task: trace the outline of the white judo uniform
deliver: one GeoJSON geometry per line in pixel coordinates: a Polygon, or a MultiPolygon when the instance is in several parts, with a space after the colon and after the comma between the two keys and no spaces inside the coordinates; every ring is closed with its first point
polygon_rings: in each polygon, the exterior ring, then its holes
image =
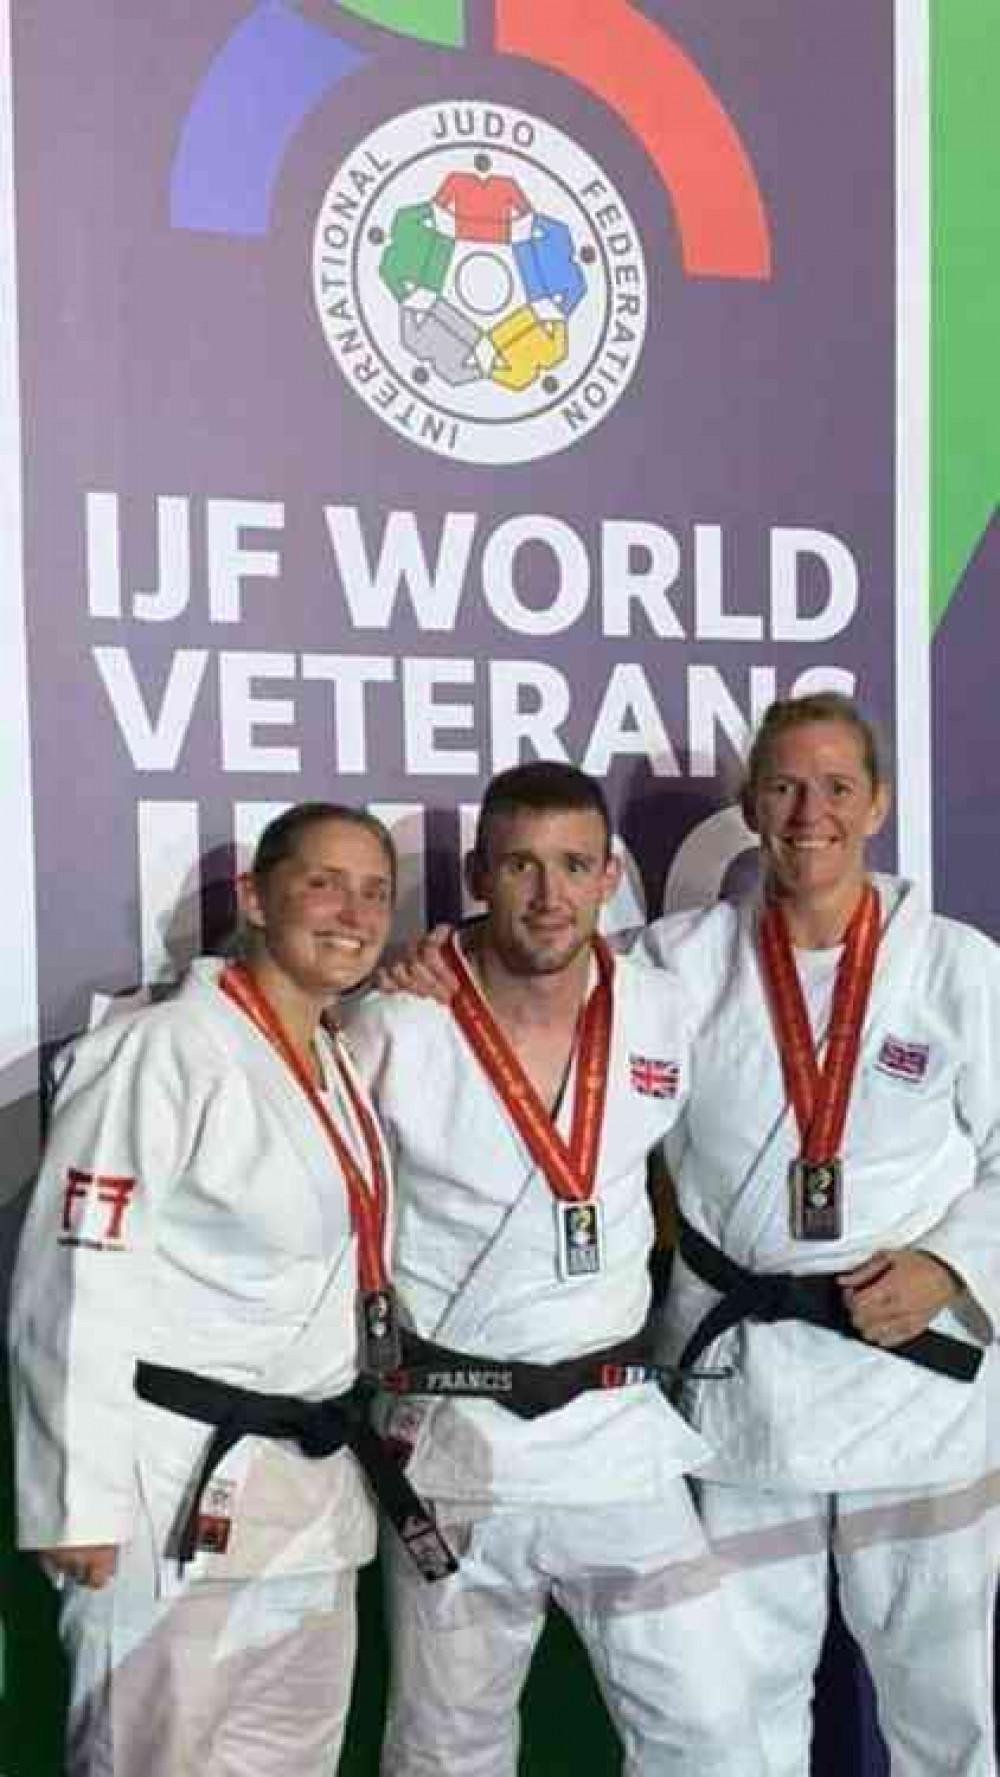
{"type": "MultiPolygon", "coordinates": [[[[183,1572],[170,1550],[211,1428],[138,1399],[132,1383],[138,1359],[187,1370],[253,1390],[319,1400],[347,1391],[357,1375],[356,1246],[344,1182],[323,1127],[277,1051],[216,985],[220,963],[197,962],[174,999],[112,1020],[63,1055],[51,1133],[19,1253],[13,1296],[11,1346],[20,1546],[121,1544],[117,1577],[102,1591],[66,1584],[60,1620],[72,1667],[67,1771],[80,1777],[329,1777],[340,1745],[354,1662],[356,1569],[374,1553],[375,1513],[363,1475],[348,1450],[312,1461],[289,1444],[244,1437],[216,1472],[202,1509],[231,1530],[225,1552],[200,1551],[183,1572]]],[[[365,1152],[325,1037],[320,1038],[337,1121],[360,1160],[365,1152]]]]}
{"type": "MultiPolygon", "coordinates": [[[[383,1765],[387,1777],[513,1777],[517,1763],[517,1698],[553,1596],[577,1626],[622,1740],[628,1777],[741,1777],[764,1770],[734,1639],[721,1606],[717,1574],[682,1476],[707,1458],[706,1448],[649,1381],[617,1390],[585,1393],[558,1409],[528,1421],[492,1401],[405,1399],[393,1409],[387,1431],[411,1449],[407,1477],[436,1503],[440,1524],[462,1561],[459,1574],[428,1588],[387,1548],[394,1673],[383,1765]]],[[[646,1187],[646,1156],[674,1121],[687,1087],[687,1026],[680,995],[639,964],[617,962],[606,1107],[594,1190],[604,1223],[605,1268],[597,1275],[564,1280],[557,1265],[556,1200],[448,1009],[406,996],[368,1002],[351,1028],[352,1045],[369,1080],[393,1154],[399,1200],[394,1272],[405,1321],[422,1337],[482,1357],[552,1363],[600,1349],[635,1334],[646,1322],[650,1293],[647,1264],[653,1229],[646,1187]]],[[[576,1084],[573,1065],[556,1124],[566,1140],[576,1084]]]]}
{"type": "MultiPolygon", "coordinates": [[[[844,1235],[837,1242],[803,1243],[790,1235],[787,1173],[800,1146],[757,965],[753,907],[719,906],[659,921],[642,936],[641,949],[679,978],[696,1010],[692,1098],[667,1146],[681,1214],[738,1264],[756,1272],[841,1272],[885,1248],[917,1248],[939,1257],[961,1277],[966,1291],[932,1328],[986,1350],[977,1380],[968,1384],[802,1321],[744,1322],[710,1345],[701,1361],[734,1365],[736,1378],[724,1391],[694,1381],[684,1389],[683,1410],[717,1453],[700,1494],[706,1527],[730,1574],[727,1584],[751,1659],[770,1777],[807,1777],[812,1679],[826,1619],[830,1550],[837,1568],[842,1609],[871,1667],[894,1777],[994,1777],[992,1626],[997,1577],[1000,1429],[995,1340],[1000,1312],[1000,951],[977,931],[923,912],[910,886],[876,877],[887,925],[880,947],[842,1149],[846,1203],[844,1235]]],[[[667,1306],[663,1355],[675,1360],[718,1296],[678,1257],[667,1306]]],[[[795,957],[817,1041],[827,1025],[838,952],[797,952],[795,957]]]]}

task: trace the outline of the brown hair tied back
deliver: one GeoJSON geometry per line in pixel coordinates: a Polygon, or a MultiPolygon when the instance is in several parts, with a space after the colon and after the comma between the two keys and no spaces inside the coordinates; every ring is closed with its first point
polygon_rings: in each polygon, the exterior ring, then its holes
{"type": "Polygon", "coordinates": [[[371,834],[379,843],[389,866],[394,897],[397,881],[397,859],[395,845],[388,830],[378,818],[362,808],[320,801],[297,803],[274,819],[264,828],[256,846],[250,873],[259,883],[280,863],[295,855],[301,835],[313,826],[334,822],[360,827],[371,834]]]}

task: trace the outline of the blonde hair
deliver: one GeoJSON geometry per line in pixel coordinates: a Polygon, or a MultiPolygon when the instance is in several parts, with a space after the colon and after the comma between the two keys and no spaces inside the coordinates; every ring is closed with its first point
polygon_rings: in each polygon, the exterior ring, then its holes
{"type": "Polygon", "coordinates": [[[854,702],[842,693],[827,691],[802,696],[776,700],[766,710],[754,736],[747,761],[742,801],[753,803],[773,745],[780,736],[798,727],[825,722],[837,722],[849,728],[859,741],[865,771],[874,793],[888,781],[882,744],[875,726],[861,714],[854,702]]]}

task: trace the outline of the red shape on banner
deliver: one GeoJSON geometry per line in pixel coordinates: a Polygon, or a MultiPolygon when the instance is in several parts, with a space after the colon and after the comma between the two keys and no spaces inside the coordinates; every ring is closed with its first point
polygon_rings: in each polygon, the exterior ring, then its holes
{"type": "Polygon", "coordinates": [[[633,8],[629,0],[605,0],[599,5],[568,0],[497,0],[497,47],[501,52],[533,59],[573,79],[604,100],[642,141],[673,200],[681,243],[682,262],[688,274],[767,280],[773,272],[768,220],[752,164],[733,121],[700,71],[672,38],[633,8]]]}

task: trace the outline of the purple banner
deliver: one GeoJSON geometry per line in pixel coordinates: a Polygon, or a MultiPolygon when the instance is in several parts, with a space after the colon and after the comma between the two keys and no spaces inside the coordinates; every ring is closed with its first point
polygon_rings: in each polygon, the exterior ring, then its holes
{"type": "Polygon", "coordinates": [[[893,736],[908,667],[898,654],[895,39],[892,6],[800,0],[793,20],[770,0],[681,0],[642,5],[500,0],[446,35],[440,7],[422,42],[370,22],[378,8],[212,1],[147,17],[106,0],[71,10],[40,0],[15,21],[14,48],[28,641],[42,1028],[52,1038],[85,1019],[90,992],[169,972],[226,923],[235,858],[276,806],[306,795],[369,801],[389,813],[406,854],[405,922],[459,910],[458,860],[484,779],[523,756],[568,756],[608,782],[631,865],[612,922],[628,923],[719,889],[750,840],[736,814],[722,813],[751,724],[774,695],[827,684],[858,691],[893,736]]]}

